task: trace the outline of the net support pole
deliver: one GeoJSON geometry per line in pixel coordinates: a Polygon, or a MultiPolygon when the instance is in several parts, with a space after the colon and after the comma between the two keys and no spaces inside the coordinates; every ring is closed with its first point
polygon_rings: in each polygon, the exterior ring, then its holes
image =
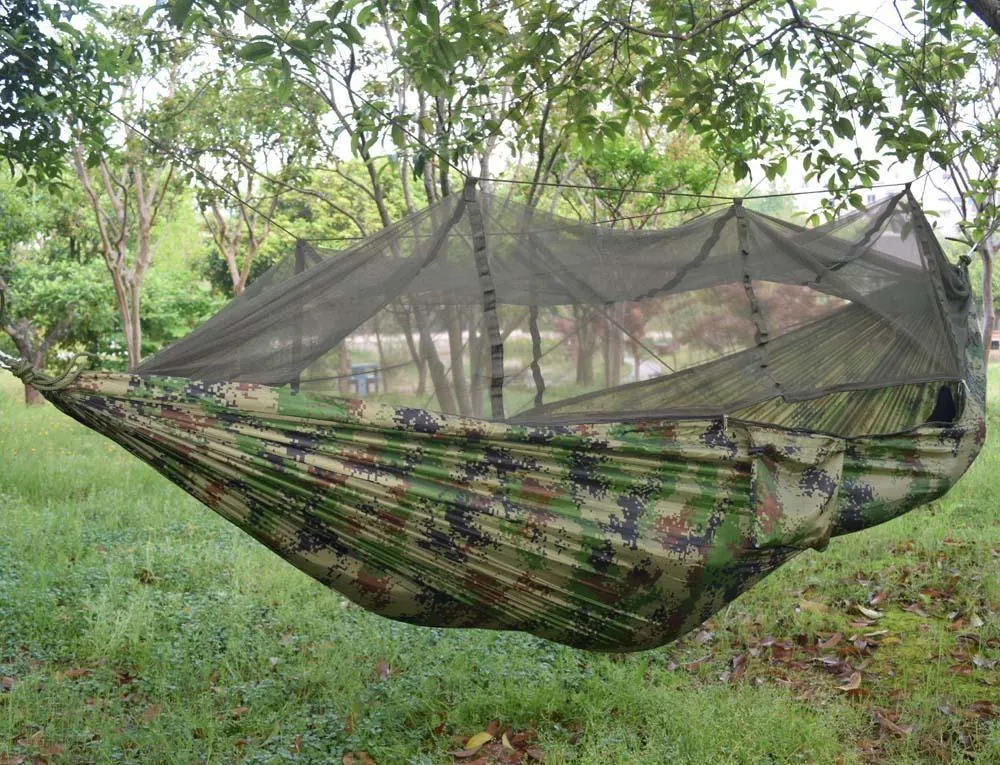
{"type": "MultiPolygon", "coordinates": [[[[302,334],[304,329],[302,318],[302,306],[300,302],[297,312],[297,319],[295,325],[295,333],[293,337],[293,363],[296,363],[301,354],[302,334]]],[[[296,275],[302,273],[305,269],[307,242],[302,239],[296,239],[295,252],[295,262],[294,266],[296,275]]],[[[291,385],[291,392],[297,393],[300,387],[301,369],[299,369],[294,380],[291,385]]]]}
{"type": "Polygon", "coordinates": [[[482,296],[484,323],[490,345],[490,357],[491,363],[490,386],[491,419],[498,421],[505,420],[503,398],[504,350],[496,306],[496,291],[489,263],[485,229],[476,191],[477,178],[469,177],[465,183],[463,194],[472,235],[472,243],[482,296]]]}
{"type": "Polygon", "coordinates": [[[780,384],[771,375],[768,369],[769,363],[768,349],[769,335],[768,326],[753,288],[750,264],[750,254],[749,232],[742,198],[736,198],[733,202],[737,223],[737,231],[740,251],[743,285],[748,301],[755,330],[755,341],[758,351],[759,366],[775,384],[775,388],[780,388],[780,384]]]}

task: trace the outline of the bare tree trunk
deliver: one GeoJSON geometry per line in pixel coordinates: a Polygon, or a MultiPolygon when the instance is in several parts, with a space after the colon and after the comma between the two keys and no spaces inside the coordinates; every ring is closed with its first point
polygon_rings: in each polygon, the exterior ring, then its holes
{"type": "Polygon", "coordinates": [[[460,413],[464,416],[469,416],[471,412],[471,405],[469,389],[467,384],[464,365],[465,357],[462,339],[462,330],[459,312],[454,306],[446,307],[446,319],[448,327],[451,374],[456,398],[460,413]]]}
{"type": "Polygon", "coordinates": [[[382,392],[390,393],[390,382],[389,378],[390,374],[386,360],[381,333],[380,311],[373,317],[373,329],[375,336],[379,362],[379,370],[376,374],[380,374],[382,383],[382,392]]]}
{"type": "Polygon", "coordinates": [[[25,384],[24,386],[24,402],[26,406],[32,406],[41,405],[44,401],[43,395],[31,385],[25,384]]]}
{"type": "Polygon", "coordinates": [[[991,29],[998,35],[1000,35],[1000,0],[964,0],[965,4],[991,29]]]}
{"type": "Polygon", "coordinates": [[[400,311],[397,317],[403,330],[405,340],[412,359],[417,369],[418,377],[417,395],[424,395],[426,391],[426,366],[414,339],[412,324],[410,320],[410,307],[406,306],[401,306],[400,311]]]}
{"type": "Polygon", "coordinates": [[[993,275],[994,255],[993,248],[989,242],[983,242],[979,249],[983,263],[983,301],[984,323],[983,331],[984,353],[984,363],[989,364],[992,341],[992,335],[995,324],[995,313],[993,298],[992,279],[993,275]]]}
{"type": "Polygon", "coordinates": [[[438,410],[447,413],[457,413],[457,408],[444,366],[441,362],[434,344],[428,319],[420,307],[414,307],[415,318],[419,329],[421,353],[427,364],[438,402],[438,410]]]}
{"type": "Polygon", "coordinates": [[[350,392],[349,388],[351,369],[346,341],[342,341],[338,347],[338,389],[341,396],[347,396],[350,392]]]}

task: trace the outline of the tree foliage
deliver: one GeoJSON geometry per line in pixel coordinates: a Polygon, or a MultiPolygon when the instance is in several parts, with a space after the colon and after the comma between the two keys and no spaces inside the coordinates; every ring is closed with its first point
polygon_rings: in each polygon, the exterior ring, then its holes
{"type": "Polygon", "coordinates": [[[0,46],[5,52],[0,58],[0,142],[3,146],[2,154],[12,175],[18,167],[18,178],[55,179],[61,174],[64,160],[76,136],[97,144],[101,141],[103,124],[102,105],[107,101],[113,56],[90,31],[80,29],[74,22],[97,13],[96,7],[86,0],[1,0],[0,5],[0,46]]]}

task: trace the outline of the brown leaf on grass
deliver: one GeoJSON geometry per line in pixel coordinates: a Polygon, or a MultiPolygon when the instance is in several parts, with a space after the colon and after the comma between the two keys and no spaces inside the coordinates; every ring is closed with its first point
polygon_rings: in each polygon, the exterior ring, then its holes
{"type": "Polygon", "coordinates": [[[888,595],[888,591],[883,589],[874,594],[869,601],[869,605],[873,606],[877,606],[881,603],[885,601],[888,595]]]}
{"type": "Polygon", "coordinates": [[[972,673],[972,666],[969,664],[955,664],[950,666],[949,666],[947,671],[952,674],[963,677],[969,677],[972,673]]]}
{"type": "Polygon", "coordinates": [[[908,605],[902,606],[902,610],[908,612],[913,613],[921,617],[927,617],[927,614],[918,604],[914,603],[908,605]]]}
{"type": "Polygon", "coordinates": [[[249,707],[244,705],[236,707],[230,710],[230,716],[234,719],[238,719],[245,715],[249,712],[249,707]]]}
{"type": "Polygon", "coordinates": [[[903,738],[911,733],[913,729],[913,725],[899,725],[893,718],[896,716],[884,710],[875,710],[875,717],[880,727],[883,731],[891,734],[899,738],[903,738]]]}
{"type": "Polygon", "coordinates": [[[969,705],[966,709],[968,713],[979,717],[984,720],[991,720],[997,718],[1000,713],[1000,706],[994,702],[986,700],[979,700],[969,705]]]}
{"type": "Polygon", "coordinates": [[[860,672],[856,671],[851,674],[846,683],[838,686],[837,690],[842,691],[853,691],[861,688],[862,680],[862,676],[860,672]]]}
{"type": "Polygon", "coordinates": [[[84,677],[90,674],[92,670],[85,668],[73,668],[65,671],[63,674],[67,679],[74,680],[84,677]]]}
{"type": "Polygon", "coordinates": [[[381,658],[378,658],[376,662],[376,673],[379,680],[384,681],[388,680],[391,674],[391,669],[387,662],[381,658]]]}
{"type": "Polygon", "coordinates": [[[803,599],[799,601],[799,608],[801,611],[818,614],[826,614],[830,612],[830,607],[823,603],[803,599]]]}
{"type": "Polygon", "coordinates": [[[478,755],[481,748],[481,746],[474,749],[460,750],[449,752],[450,755],[458,759],[464,759],[474,757],[478,755]]]}
{"type": "Polygon", "coordinates": [[[843,638],[843,632],[836,632],[826,640],[818,643],[817,646],[820,650],[828,650],[833,648],[838,645],[843,638]]]}
{"type": "Polygon", "coordinates": [[[375,762],[366,751],[359,751],[343,755],[342,760],[342,765],[375,765],[375,762]]]}
{"type": "Polygon", "coordinates": [[[142,717],[147,722],[151,722],[157,718],[162,710],[162,706],[159,704],[149,704],[144,711],[142,717]]]}
{"type": "Polygon", "coordinates": [[[290,745],[290,752],[294,754],[301,753],[303,741],[303,736],[304,735],[300,734],[294,737],[290,745]]]}
{"type": "Polygon", "coordinates": [[[741,679],[745,673],[746,669],[746,654],[739,654],[731,660],[731,668],[727,679],[730,684],[734,683],[741,679]]]}
{"type": "Polygon", "coordinates": [[[43,730],[39,729],[26,738],[20,739],[16,742],[23,746],[30,747],[37,747],[41,745],[43,740],[43,730]]]}
{"type": "Polygon", "coordinates": [[[8,757],[6,756],[0,756],[0,765],[23,765],[26,761],[26,757],[18,755],[8,757]]]}
{"type": "Polygon", "coordinates": [[[60,757],[65,754],[65,748],[63,745],[52,743],[54,744],[44,744],[39,747],[39,754],[43,757],[60,757]]]}
{"type": "Polygon", "coordinates": [[[12,690],[15,684],[14,678],[7,676],[0,676],[0,691],[7,692],[12,690]]]}
{"type": "Polygon", "coordinates": [[[516,751],[515,747],[511,743],[508,737],[507,733],[502,733],[501,744],[504,749],[510,751],[516,751]]]}
{"type": "Polygon", "coordinates": [[[537,761],[542,762],[544,759],[544,754],[541,749],[534,747],[525,750],[525,754],[530,758],[537,761]]]}
{"type": "Polygon", "coordinates": [[[490,720],[487,725],[485,731],[490,734],[491,738],[497,736],[500,732],[500,728],[499,721],[495,720],[490,720]]]}

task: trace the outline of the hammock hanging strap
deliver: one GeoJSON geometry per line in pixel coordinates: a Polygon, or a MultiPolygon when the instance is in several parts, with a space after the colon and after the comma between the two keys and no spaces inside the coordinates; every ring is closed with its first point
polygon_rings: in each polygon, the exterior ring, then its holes
{"type": "Polygon", "coordinates": [[[481,211],[475,189],[478,179],[469,176],[466,180],[463,194],[472,235],[474,253],[482,296],[484,322],[490,344],[491,373],[490,388],[491,416],[493,420],[500,421],[505,420],[503,398],[504,350],[496,306],[496,290],[489,263],[485,230],[481,211]]]}

